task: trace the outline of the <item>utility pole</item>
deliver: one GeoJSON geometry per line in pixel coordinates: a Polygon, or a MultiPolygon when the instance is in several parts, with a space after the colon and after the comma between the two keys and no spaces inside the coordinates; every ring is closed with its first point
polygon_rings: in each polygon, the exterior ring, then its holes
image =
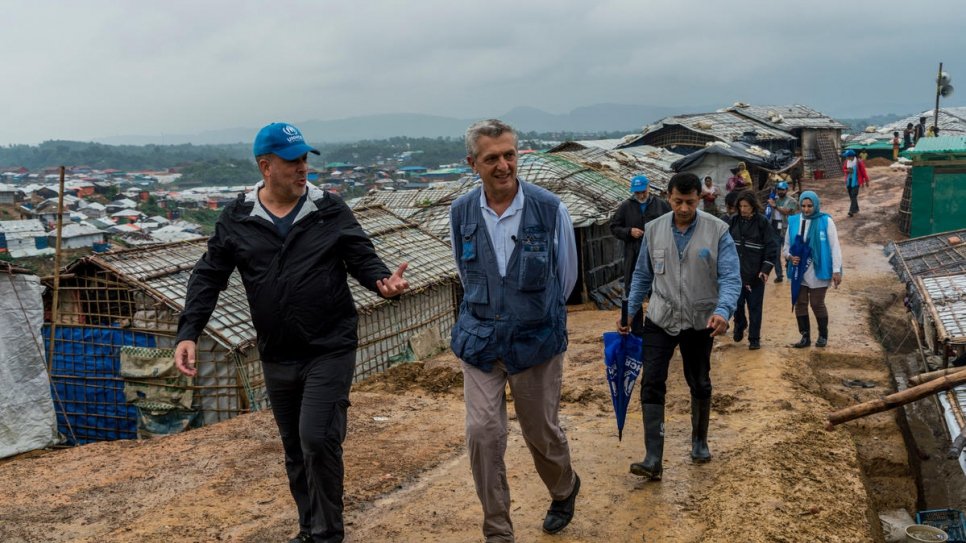
{"type": "Polygon", "coordinates": [[[941,90],[943,83],[942,71],[943,63],[939,62],[939,68],[936,83],[936,96],[935,100],[934,121],[934,133],[938,126],[939,101],[940,99],[941,90]]]}

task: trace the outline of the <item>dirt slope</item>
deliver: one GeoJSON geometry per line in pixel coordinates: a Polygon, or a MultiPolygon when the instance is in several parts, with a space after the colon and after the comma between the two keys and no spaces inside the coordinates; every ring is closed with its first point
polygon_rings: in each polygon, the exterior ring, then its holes
{"type": "MultiPolygon", "coordinates": [[[[829,410],[887,393],[891,386],[879,346],[873,338],[868,313],[871,299],[902,291],[883,258],[880,244],[899,235],[893,227],[903,176],[876,167],[872,189],[862,194],[862,212],[854,219],[845,218],[848,201],[838,183],[817,186],[842,235],[847,273],[842,288],[830,293],[831,339],[826,350],[787,348],[797,337],[786,284],[767,286],[762,351],[752,351],[728,338],[716,342],[713,358],[714,390],[710,440],[714,461],[694,466],[689,460],[690,406],[678,359],[671,364],[664,481],[646,484],[626,471],[644,453],[639,403],[633,400],[623,441],[619,443],[602,369],[600,333],[612,329],[617,313],[581,310],[570,313],[571,344],[566,364],[562,416],[583,483],[574,523],[558,536],[546,536],[538,529],[549,501],[514,422],[506,455],[519,541],[587,542],[596,541],[695,542],[699,541],[798,542],[877,541],[875,508],[914,507],[916,492],[893,413],[876,415],[829,432],[822,429],[829,410]],[[841,383],[852,378],[874,382],[874,389],[853,389],[841,383]]],[[[0,463],[0,541],[230,541],[253,542],[285,540],[296,528],[294,507],[285,482],[281,449],[270,413],[257,413],[210,427],[155,441],[101,443],[72,449],[28,454],[0,463]]],[[[480,513],[463,447],[461,380],[455,358],[446,353],[429,362],[396,368],[387,375],[354,387],[346,452],[348,540],[357,542],[480,541],[480,513]]]]}

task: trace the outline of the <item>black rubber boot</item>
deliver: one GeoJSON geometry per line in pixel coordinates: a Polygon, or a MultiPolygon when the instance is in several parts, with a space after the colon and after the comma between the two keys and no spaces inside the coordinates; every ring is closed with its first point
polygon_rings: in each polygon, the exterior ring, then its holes
{"type": "Polygon", "coordinates": [[[803,348],[811,346],[810,335],[810,329],[809,316],[797,316],[799,331],[802,335],[800,341],[791,345],[794,348],[803,348]]]}
{"type": "Polygon", "coordinates": [[[818,331],[818,338],[815,344],[816,347],[825,347],[828,342],[828,316],[824,317],[817,317],[818,331]]]}
{"type": "Polygon", "coordinates": [[[662,465],[664,438],[664,419],[665,409],[664,405],[654,404],[643,404],[643,415],[645,431],[645,445],[646,453],[643,461],[631,464],[630,470],[632,474],[644,477],[649,480],[660,481],[663,469],[662,465]]]}
{"type": "Polygon", "coordinates": [[[692,413],[692,437],[691,435],[692,446],[691,457],[694,463],[705,463],[710,461],[712,456],[708,447],[707,440],[711,403],[711,399],[697,399],[692,397],[691,401],[692,413]]]}

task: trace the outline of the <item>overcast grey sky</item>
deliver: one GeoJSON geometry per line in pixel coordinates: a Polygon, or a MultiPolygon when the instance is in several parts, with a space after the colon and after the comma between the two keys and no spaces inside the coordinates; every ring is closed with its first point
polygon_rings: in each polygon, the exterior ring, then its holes
{"type": "Polygon", "coordinates": [[[742,101],[761,104],[803,103],[838,117],[931,109],[937,63],[942,60],[962,90],[942,103],[949,106],[966,105],[966,0],[875,0],[791,2],[768,0],[456,1],[452,0],[366,1],[89,1],[3,0],[0,12],[0,145],[58,139],[85,140],[127,134],[185,134],[285,120],[295,122],[381,113],[423,113],[463,118],[501,115],[516,106],[533,106],[552,113],[566,113],[576,107],[604,103],[681,106],[742,101]]]}

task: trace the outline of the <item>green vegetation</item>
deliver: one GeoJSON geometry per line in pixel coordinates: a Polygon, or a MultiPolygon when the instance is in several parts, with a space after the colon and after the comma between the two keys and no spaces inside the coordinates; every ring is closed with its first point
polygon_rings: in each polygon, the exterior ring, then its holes
{"type": "Polygon", "coordinates": [[[182,213],[182,219],[200,225],[203,234],[210,237],[214,232],[214,228],[221,211],[219,210],[212,210],[205,208],[199,209],[185,209],[182,213]]]}

